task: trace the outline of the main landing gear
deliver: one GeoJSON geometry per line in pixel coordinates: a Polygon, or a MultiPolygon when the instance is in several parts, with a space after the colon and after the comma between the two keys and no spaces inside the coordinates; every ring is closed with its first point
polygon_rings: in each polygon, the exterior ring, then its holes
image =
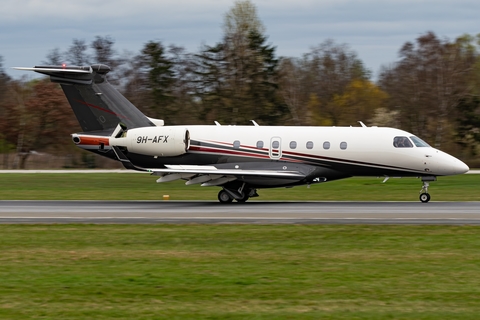
{"type": "Polygon", "coordinates": [[[235,200],[240,203],[244,203],[245,202],[251,197],[258,197],[258,195],[256,191],[256,189],[246,189],[244,190],[243,186],[239,190],[235,190],[224,188],[218,192],[218,200],[222,203],[230,203],[234,200],[235,200]]]}
{"type": "Polygon", "coordinates": [[[233,199],[226,191],[222,189],[222,190],[219,191],[218,195],[218,199],[220,202],[221,203],[230,203],[234,200],[233,199]]]}
{"type": "Polygon", "coordinates": [[[424,176],[426,177],[422,177],[423,186],[422,187],[419,198],[422,203],[426,203],[430,201],[431,198],[429,193],[428,192],[429,182],[432,181],[436,181],[436,177],[434,176],[424,176]]]}

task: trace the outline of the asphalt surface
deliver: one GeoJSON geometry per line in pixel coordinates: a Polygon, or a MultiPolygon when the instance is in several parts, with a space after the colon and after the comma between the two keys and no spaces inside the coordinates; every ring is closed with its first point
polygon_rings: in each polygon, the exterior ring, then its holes
{"type": "Polygon", "coordinates": [[[432,224],[461,225],[465,224],[480,225],[480,202],[432,202],[428,203],[412,202],[255,202],[224,204],[206,201],[12,201],[0,201],[0,223],[185,223],[206,223],[211,224],[234,223],[263,224],[432,224]]]}

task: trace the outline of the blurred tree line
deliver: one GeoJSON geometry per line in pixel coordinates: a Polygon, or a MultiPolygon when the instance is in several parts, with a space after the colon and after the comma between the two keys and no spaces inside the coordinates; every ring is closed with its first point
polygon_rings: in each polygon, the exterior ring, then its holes
{"type": "MultiPolygon", "coordinates": [[[[301,57],[278,57],[251,1],[237,1],[224,17],[223,36],[218,43],[201,47],[198,52],[192,53],[172,44],[167,46],[159,41],[148,41],[138,53],[125,51],[121,53],[114,47],[115,41],[109,36],[97,36],[89,43],[82,39],[75,39],[65,52],[56,47],[50,51],[42,63],[46,65],[85,65],[100,63],[110,65],[109,81],[135,105],[150,117],[164,119],[167,125],[184,124],[210,124],[218,120],[221,124],[246,125],[253,119],[261,125],[312,125],[355,126],[359,120],[369,125],[398,127],[419,136],[431,144],[467,161],[474,160],[479,149],[480,137],[480,36],[465,35],[453,40],[446,39],[429,32],[402,46],[399,51],[399,60],[383,67],[376,83],[371,80],[371,73],[356,54],[347,45],[328,40],[315,46],[301,57]]],[[[17,156],[11,166],[23,167],[29,155],[38,150],[66,153],[74,153],[69,133],[81,131],[59,86],[44,80],[13,80],[6,75],[0,56],[0,153],[5,154],[16,151],[17,156]]]]}

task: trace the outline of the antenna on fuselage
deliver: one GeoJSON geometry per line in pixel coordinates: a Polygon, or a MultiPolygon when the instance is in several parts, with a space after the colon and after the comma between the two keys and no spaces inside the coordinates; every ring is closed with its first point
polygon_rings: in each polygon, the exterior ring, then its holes
{"type": "Polygon", "coordinates": [[[362,121],[358,121],[358,123],[360,123],[362,127],[367,127],[362,121]]]}

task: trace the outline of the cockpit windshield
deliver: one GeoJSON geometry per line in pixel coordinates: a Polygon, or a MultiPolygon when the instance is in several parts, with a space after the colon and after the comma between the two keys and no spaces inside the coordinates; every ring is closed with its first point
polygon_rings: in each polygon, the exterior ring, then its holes
{"type": "Polygon", "coordinates": [[[412,140],[416,147],[430,147],[430,145],[421,139],[415,136],[411,136],[410,139],[412,140]]]}
{"type": "Polygon", "coordinates": [[[431,147],[426,142],[419,138],[415,136],[406,137],[404,136],[398,136],[394,138],[393,144],[395,148],[413,148],[414,146],[419,147],[431,147]],[[412,143],[413,140],[413,145],[412,143]]]}
{"type": "Polygon", "coordinates": [[[408,138],[409,137],[400,136],[398,136],[394,138],[393,144],[395,148],[413,148],[413,145],[408,138]]]}

